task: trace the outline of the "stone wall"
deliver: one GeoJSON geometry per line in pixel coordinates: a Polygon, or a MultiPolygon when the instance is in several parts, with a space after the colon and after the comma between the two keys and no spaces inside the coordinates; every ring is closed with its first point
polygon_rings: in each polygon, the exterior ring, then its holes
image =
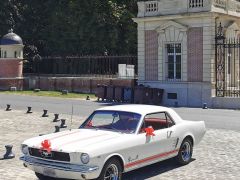
{"type": "Polygon", "coordinates": [[[22,90],[24,86],[25,82],[23,81],[26,81],[22,78],[0,78],[0,90],[10,90],[11,87],[16,87],[17,90],[22,90]]]}
{"type": "Polygon", "coordinates": [[[203,80],[203,28],[199,27],[195,27],[193,28],[189,28],[188,33],[188,53],[187,62],[188,81],[191,82],[202,82],[203,80]]]}
{"type": "Polygon", "coordinates": [[[18,77],[22,77],[22,70],[23,64],[22,60],[18,59],[0,59],[0,78],[7,78],[11,77],[12,78],[18,77]]]}
{"type": "Polygon", "coordinates": [[[145,43],[146,41],[145,50],[145,79],[148,80],[158,80],[158,35],[156,31],[145,31],[145,43]]]}

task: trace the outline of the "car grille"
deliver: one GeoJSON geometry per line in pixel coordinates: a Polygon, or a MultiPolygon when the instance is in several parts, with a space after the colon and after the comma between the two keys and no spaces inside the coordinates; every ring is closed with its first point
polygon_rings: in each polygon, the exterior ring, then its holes
{"type": "Polygon", "coordinates": [[[69,153],[59,152],[55,151],[51,151],[51,153],[50,154],[46,153],[42,153],[45,152],[47,151],[45,151],[41,152],[39,149],[35,148],[29,148],[29,154],[32,156],[41,158],[51,160],[55,160],[59,161],[70,162],[70,158],[69,153]]]}

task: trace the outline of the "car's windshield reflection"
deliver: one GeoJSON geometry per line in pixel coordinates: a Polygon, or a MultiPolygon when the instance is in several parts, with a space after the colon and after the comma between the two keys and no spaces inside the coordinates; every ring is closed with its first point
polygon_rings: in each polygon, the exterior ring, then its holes
{"type": "Polygon", "coordinates": [[[96,111],[79,127],[82,128],[87,128],[92,129],[92,128],[96,129],[107,130],[115,131],[125,133],[135,133],[136,130],[141,117],[141,115],[136,113],[120,111],[106,111],[100,110],[102,111],[96,111]]]}

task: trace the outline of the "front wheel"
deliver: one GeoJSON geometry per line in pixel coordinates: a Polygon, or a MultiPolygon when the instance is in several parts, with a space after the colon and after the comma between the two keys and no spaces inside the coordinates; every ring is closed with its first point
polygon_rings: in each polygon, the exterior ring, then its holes
{"type": "Polygon", "coordinates": [[[122,178],[122,167],[120,163],[116,158],[111,158],[113,159],[108,160],[105,164],[100,175],[97,180],[121,180],[122,178]]]}
{"type": "Polygon", "coordinates": [[[188,138],[184,139],[179,150],[178,154],[176,158],[177,162],[181,165],[185,165],[189,163],[190,162],[192,157],[193,145],[192,141],[188,138]]]}

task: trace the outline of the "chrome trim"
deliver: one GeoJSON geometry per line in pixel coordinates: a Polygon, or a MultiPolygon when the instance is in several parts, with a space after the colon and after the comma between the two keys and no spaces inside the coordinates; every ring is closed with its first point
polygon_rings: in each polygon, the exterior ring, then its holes
{"type": "Polygon", "coordinates": [[[55,162],[44,160],[39,159],[28,156],[23,156],[19,158],[27,164],[35,166],[39,166],[49,168],[66,171],[78,172],[85,173],[91,173],[99,169],[99,167],[97,166],[91,166],[81,165],[58,162],[55,162]]]}

